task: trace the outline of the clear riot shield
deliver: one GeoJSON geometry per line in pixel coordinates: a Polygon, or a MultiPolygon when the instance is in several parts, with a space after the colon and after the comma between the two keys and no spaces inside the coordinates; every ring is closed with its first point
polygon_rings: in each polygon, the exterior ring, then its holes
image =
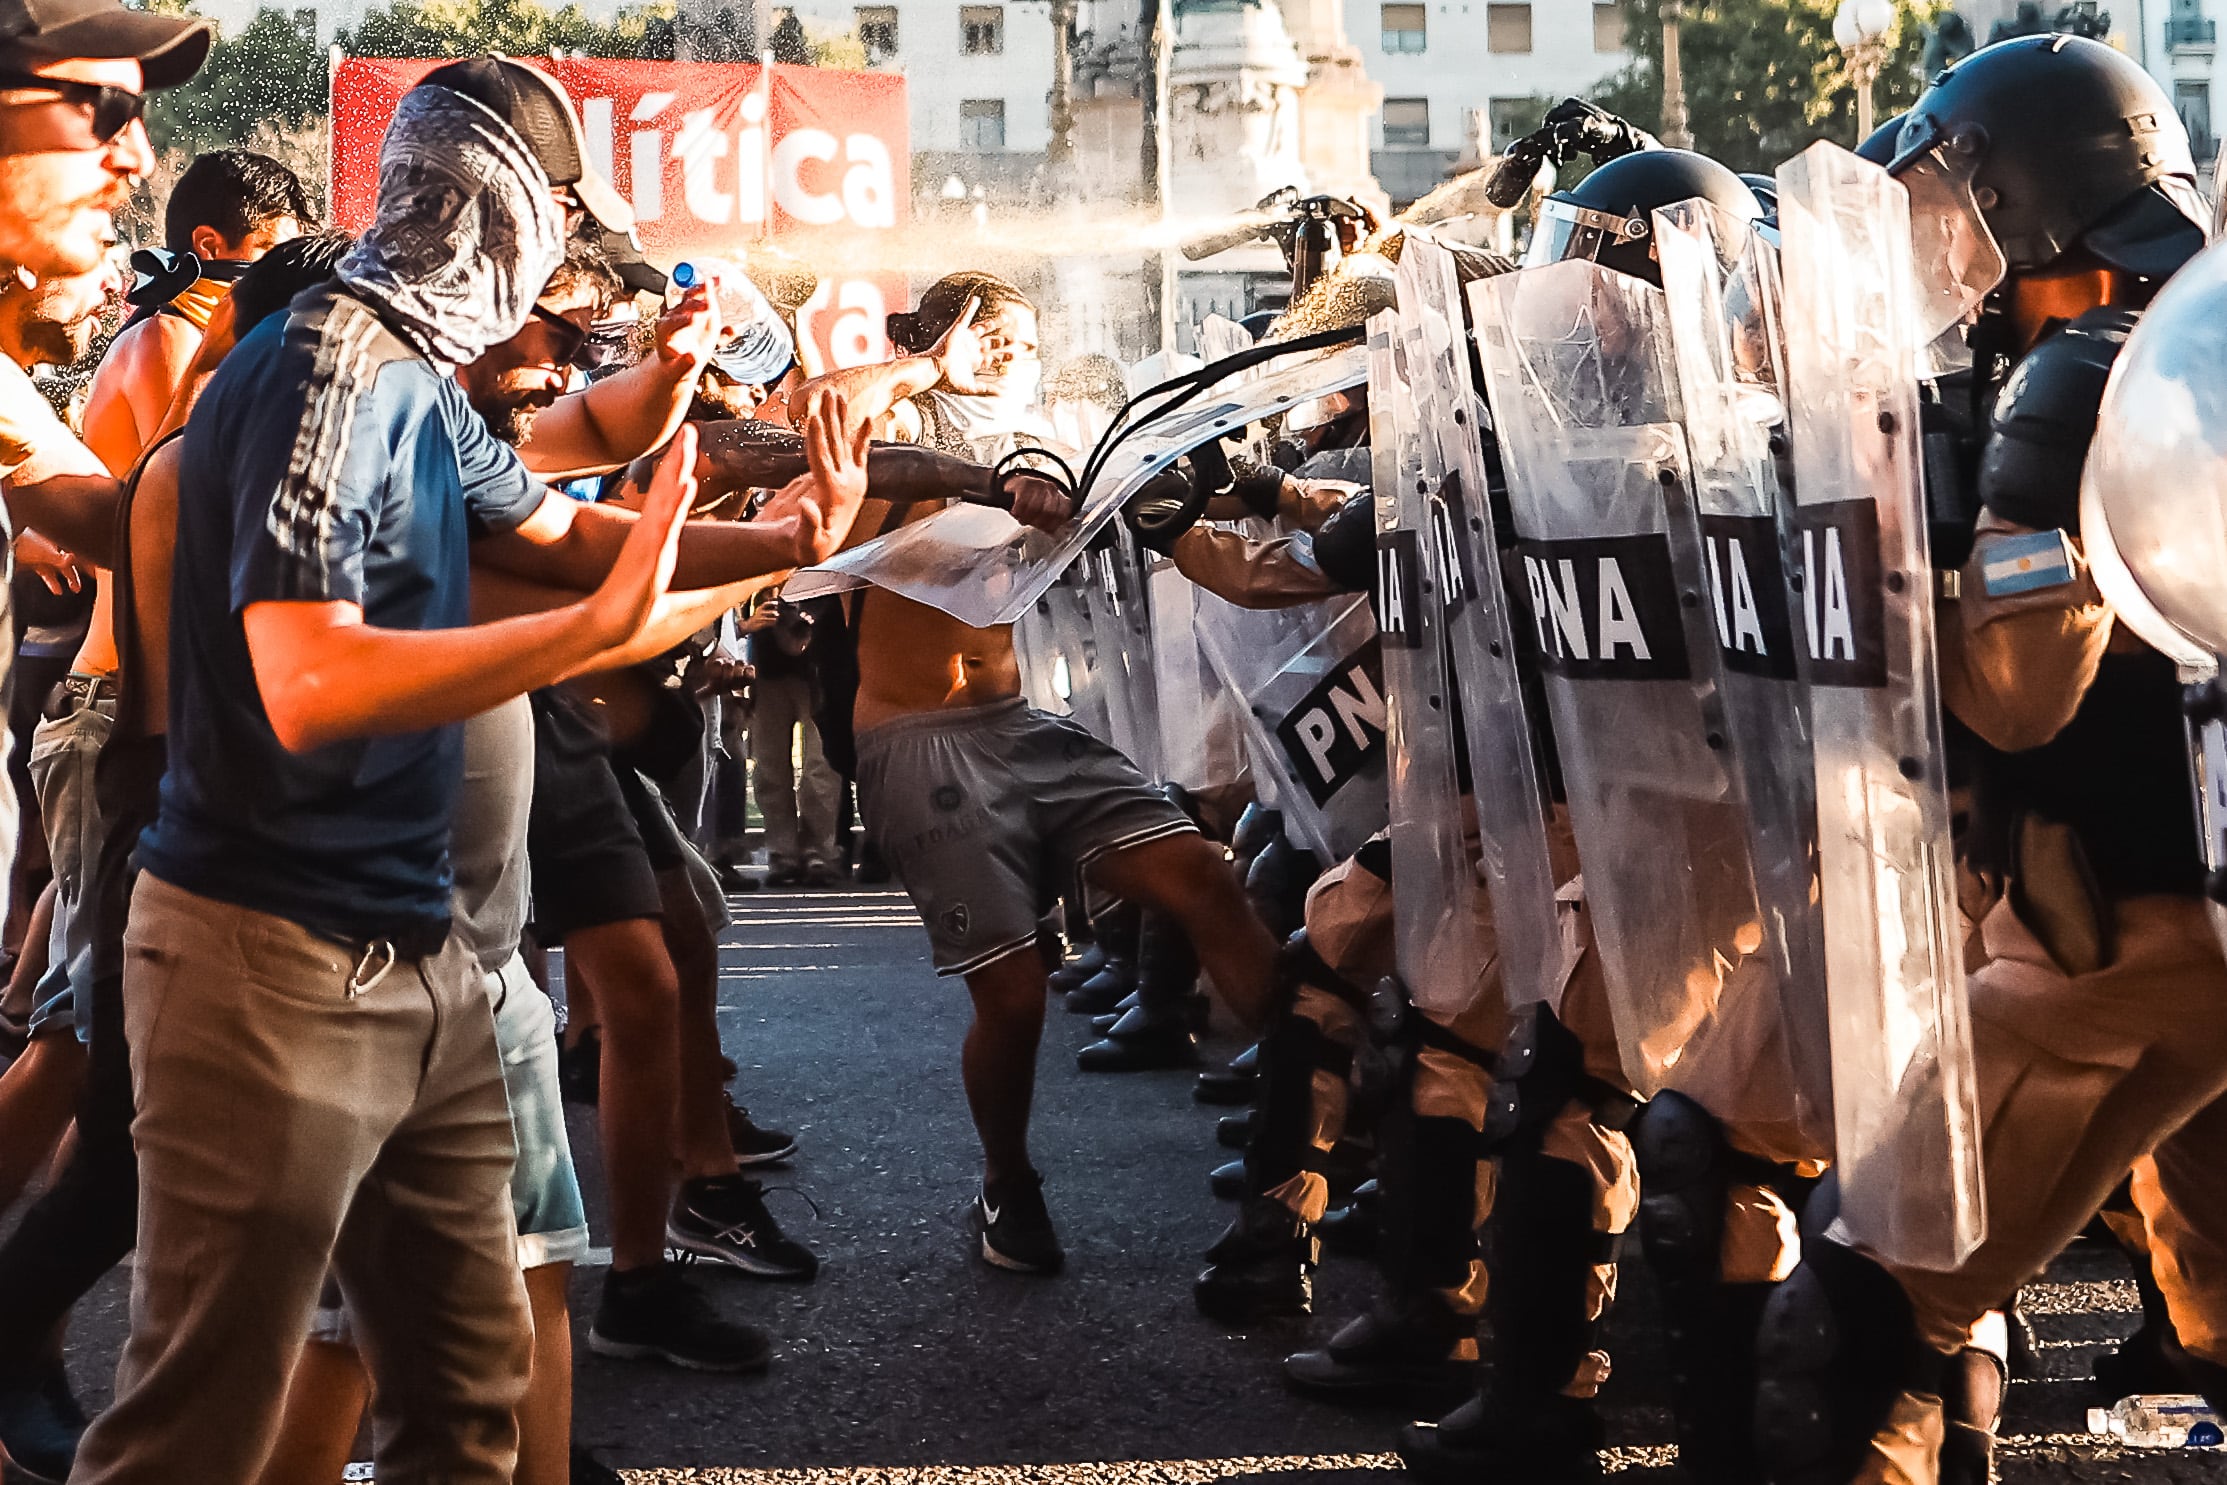
{"type": "Polygon", "coordinates": [[[1906,192],[1882,170],[1822,142],[1780,168],[1785,379],[1793,443],[1802,671],[1808,686],[1813,730],[1841,1204],[1836,1233],[1897,1264],[1953,1268],[1984,1235],[1979,1141],[1942,741],[1914,368],[1923,349],[1906,192]]]}
{"type": "Polygon", "coordinates": [[[1110,733],[1107,739],[1149,778],[1161,778],[1161,743],[1150,612],[1145,570],[1137,546],[1119,529],[1092,546],[1076,565],[1091,585],[1093,600],[1090,606],[1096,660],[1101,674],[1110,733]]]}
{"type": "Polygon", "coordinates": [[[1069,716],[1099,739],[1113,744],[1116,734],[1109,693],[1109,677],[1099,653],[1097,604],[1088,563],[1081,562],[1063,574],[1016,620],[1013,632],[1024,694],[1032,705],[1055,715],[1069,716]]]}
{"type": "Polygon", "coordinates": [[[1158,778],[1195,790],[1234,780],[1237,761],[1220,756],[1214,744],[1212,720],[1225,693],[1210,669],[1199,642],[1196,616],[1197,590],[1169,559],[1154,559],[1146,578],[1159,741],[1158,778]]]}
{"type": "Polygon", "coordinates": [[[1213,387],[1181,408],[1142,424],[1123,436],[1083,500],[1076,519],[1055,537],[1022,525],[997,507],[960,503],[884,534],[791,577],[784,591],[796,600],[873,585],[939,609],[974,627],[1010,625],[1076,560],[1141,485],[1195,447],[1327,393],[1357,385],[1366,378],[1366,350],[1343,346],[1275,362],[1227,387],[1213,387]]]}
{"type": "Polygon", "coordinates": [[[1781,1012],[1808,1124],[1827,1143],[1832,1129],[1830,1020],[1826,1001],[1822,915],[1817,900],[1815,777],[1806,696],[1800,682],[1783,552],[1796,545],[1791,504],[1781,489],[1775,449],[1786,437],[1781,381],[1778,266],[1775,250],[1750,224],[1697,198],[1653,214],[1715,641],[1722,666],[1721,695],[1733,767],[1751,829],[1757,888],[1785,997],[1781,1012]]]}
{"type": "Polygon", "coordinates": [[[1440,244],[1411,230],[1396,275],[1409,390],[1420,425],[1429,517],[1427,543],[1436,560],[1448,657],[1459,688],[1460,713],[1471,765],[1481,873],[1491,902],[1504,988],[1512,1006],[1557,1000],[1570,970],[1556,911],[1556,876],[1548,846],[1548,793],[1540,772],[1535,726],[1518,668],[1519,645],[1503,580],[1480,431],[1482,403],[1473,385],[1463,303],[1453,256],[1440,244]]]}
{"type": "Polygon", "coordinates": [[[1668,351],[1663,296],[1654,287],[1583,260],[1568,260],[1471,285],[1476,333],[1500,444],[1537,658],[1625,1071],[1645,1095],[1672,1088],[1703,1102],[1751,1153],[1782,1160],[1819,1153],[1806,1133],[1780,1019],[1781,990],[1754,879],[1744,799],[1731,769],[1718,658],[1668,351]]]}
{"type": "Polygon", "coordinates": [[[1421,352],[1396,313],[1385,310],[1369,320],[1370,406],[1378,564],[1377,605],[1387,722],[1385,749],[1397,964],[1409,998],[1423,1010],[1453,1014],[1466,1009],[1476,989],[1482,952],[1472,908],[1478,882],[1464,837],[1464,812],[1455,754],[1455,722],[1444,651],[1443,580],[1434,549],[1431,503],[1441,481],[1426,466],[1423,432],[1407,370],[1411,355],[1421,352]]]}
{"type": "Polygon", "coordinates": [[[1276,610],[1246,610],[1200,590],[1196,610],[1198,640],[1219,678],[1241,704],[1240,721],[1262,801],[1283,811],[1290,835],[1327,865],[1348,856],[1387,822],[1385,744],[1387,724],[1381,647],[1367,598],[1359,596],[1276,610]]]}

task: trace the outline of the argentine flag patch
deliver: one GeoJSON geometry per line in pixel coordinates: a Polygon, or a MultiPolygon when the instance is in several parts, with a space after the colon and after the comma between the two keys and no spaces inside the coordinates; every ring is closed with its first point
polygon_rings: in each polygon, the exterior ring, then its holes
{"type": "Polygon", "coordinates": [[[2061,528],[2048,531],[2000,537],[1988,542],[1982,567],[1983,586],[1988,596],[2002,598],[2073,582],[2074,564],[2069,539],[2061,528]]]}

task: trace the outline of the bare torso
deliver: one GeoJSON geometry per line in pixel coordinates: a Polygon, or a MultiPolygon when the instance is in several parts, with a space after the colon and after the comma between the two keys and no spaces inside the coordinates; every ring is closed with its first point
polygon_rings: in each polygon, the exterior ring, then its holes
{"type": "MultiPolygon", "coordinates": [[[[860,680],[853,718],[854,731],[861,732],[904,715],[984,705],[1020,694],[1020,675],[1010,626],[972,628],[941,611],[877,588],[864,589],[853,612],[860,680]]],[[[922,504],[907,519],[923,519],[937,507],[922,504]]]]}

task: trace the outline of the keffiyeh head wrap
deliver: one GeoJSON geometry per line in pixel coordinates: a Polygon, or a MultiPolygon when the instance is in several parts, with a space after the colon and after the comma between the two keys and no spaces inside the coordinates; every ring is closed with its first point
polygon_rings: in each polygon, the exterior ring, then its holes
{"type": "Polygon", "coordinates": [[[458,92],[428,83],[406,93],[382,144],[377,202],[372,226],[338,266],[338,278],[447,369],[462,365],[519,331],[564,253],[564,219],[542,168],[513,130],[491,110],[458,92]]]}

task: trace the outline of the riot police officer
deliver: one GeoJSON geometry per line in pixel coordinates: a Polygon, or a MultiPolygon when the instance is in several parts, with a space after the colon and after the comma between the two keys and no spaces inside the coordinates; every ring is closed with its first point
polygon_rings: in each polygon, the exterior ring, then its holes
{"type": "MultiPolygon", "coordinates": [[[[2204,242],[2189,143],[2169,98],[2136,63],[2095,41],[2043,35],[1976,51],[1940,76],[1901,122],[1890,172],[1909,187],[1914,236],[1949,248],[1935,264],[1990,292],[1969,335],[1982,446],[1965,468],[1981,511],[1968,557],[1939,609],[1943,703],[1968,731],[1974,806],[1967,861],[1987,895],[1973,904],[1982,963],[1969,980],[1987,1212],[1986,1239],[1951,1273],[1888,1266],[1822,1235],[1832,1196],[1827,1185],[1804,1224],[1803,1265],[1771,1300],[1763,1328],[1758,1439],[1779,1482],[1987,1480],[1991,1466],[1990,1420],[2003,1378],[1995,1362],[1969,1345],[1975,1326],[2083,1227],[2130,1168],[2189,1383],[2227,1404],[2227,1300],[2214,1281],[2227,1214],[2217,1173],[2227,1152],[2227,1031],[2209,1009],[2227,987],[2227,966],[2206,922],[2198,839],[2182,763],[2181,697],[2173,662],[2118,624],[2094,584],[2081,543],[2081,474],[2108,372],[2144,303],[2204,242]]],[[[1958,492],[1929,489],[1936,509],[1958,492]]]]}

